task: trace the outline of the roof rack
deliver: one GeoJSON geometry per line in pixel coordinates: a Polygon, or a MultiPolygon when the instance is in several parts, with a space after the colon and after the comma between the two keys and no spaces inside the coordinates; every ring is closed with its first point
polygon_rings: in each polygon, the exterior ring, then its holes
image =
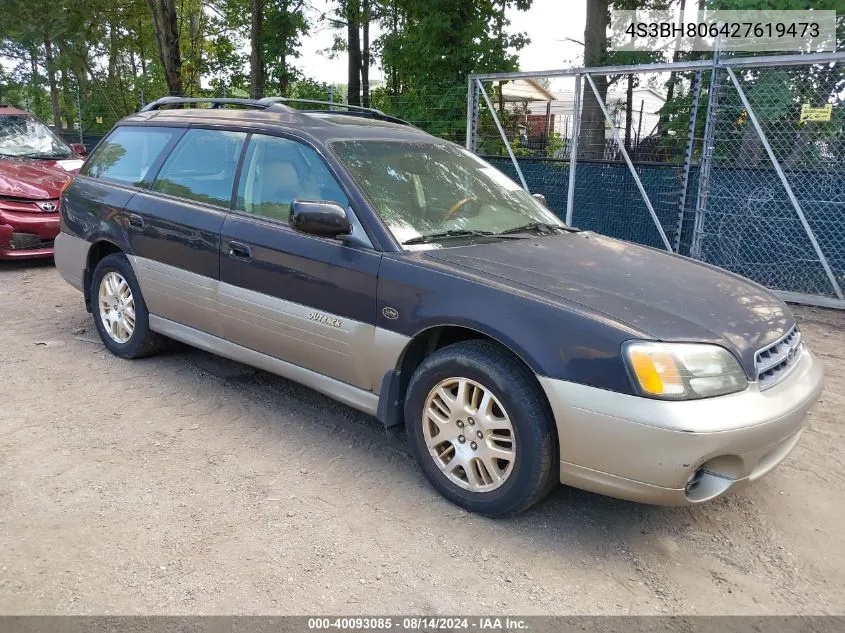
{"type": "Polygon", "coordinates": [[[386,114],[380,110],[359,106],[311,99],[278,97],[266,97],[261,99],[231,98],[218,98],[166,96],[158,99],[142,107],[140,111],[145,112],[159,110],[166,106],[208,103],[211,109],[215,109],[228,105],[235,105],[240,107],[281,112],[304,114],[325,112],[325,110],[301,110],[293,108],[286,104],[293,103],[328,106],[334,114],[365,117],[405,125],[411,126],[410,122],[386,114]],[[334,110],[339,108],[347,110],[334,110]]]}
{"type": "MultiPolygon", "coordinates": [[[[408,121],[386,114],[382,111],[377,109],[335,102],[302,98],[274,97],[266,97],[259,100],[260,103],[279,104],[300,103],[304,104],[328,106],[330,111],[336,114],[369,117],[374,119],[406,125],[411,125],[408,121]],[[341,111],[336,111],[335,108],[345,108],[347,112],[341,111]]],[[[298,110],[297,111],[310,113],[321,112],[325,110],[298,110]]]]}
{"type": "Polygon", "coordinates": [[[144,106],[140,111],[143,112],[158,110],[165,106],[174,105],[207,103],[211,104],[210,108],[215,109],[227,105],[235,105],[247,108],[288,112],[292,112],[296,110],[279,102],[271,102],[264,99],[259,100],[238,98],[190,98],[174,96],[167,96],[158,99],[144,106]]]}

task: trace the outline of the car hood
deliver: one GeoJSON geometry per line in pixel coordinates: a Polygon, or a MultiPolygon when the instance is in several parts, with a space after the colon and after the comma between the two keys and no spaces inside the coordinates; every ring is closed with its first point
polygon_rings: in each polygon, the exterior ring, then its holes
{"type": "Polygon", "coordinates": [[[667,341],[699,341],[720,344],[732,350],[749,373],[753,376],[755,351],[778,339],[794,324],[794,318],[786,305],[760,286],[741,277],[683,257],[587,232],[582,232],[426,251],[424,256],[483,274],[496,281],[529,287],[548,299],[579,304],[634,328],[651,338],[667,341]]]}
{"type": "Polygon", "coordinates": [[[55,199],[60,196],[62,188],[69,178],[77,173],[83,162],[81,159],[53,160],[0,160],[0,195],[22,198],[41,199],[55,199]]]}

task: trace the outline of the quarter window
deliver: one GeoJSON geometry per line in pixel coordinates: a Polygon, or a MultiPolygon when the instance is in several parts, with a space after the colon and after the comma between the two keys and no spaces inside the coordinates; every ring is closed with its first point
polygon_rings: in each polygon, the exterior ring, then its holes
{"type": "Polygon", "coordinates": [[[153,184],[151,189],[167,194],[228,208],[230,204],[236,169],[246,134],[239,132],[216,130],[190,129],[181,139],[162,167],[153,184]]]}
{"type": "Polygon", "coordinates": [[[154,127],[119,127],[100,144],[86,162],[81,171],[81,175],[138,186],[144,181],[150,168],[168,144],[181,130],[172,128],[154,127]]]}
{"type": "Polygon", "coordinates": [[[239,184],[236,206],[238,211],[284,221],[288,219],[290,204],[293,200],[319,200],[336,202],[349,209],[348,199],[320,156],[311,148],[301,143],[288,139],[263,135],[253,135],[246,153],[239,184]]]}

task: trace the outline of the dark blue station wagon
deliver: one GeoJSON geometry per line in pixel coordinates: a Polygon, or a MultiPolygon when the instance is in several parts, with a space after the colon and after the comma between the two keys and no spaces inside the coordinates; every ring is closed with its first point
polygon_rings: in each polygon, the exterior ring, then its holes
{"type": "Polygon", "coordinates": [[[82,291],[104,345],[119,357],[134,358],[158,352],[168,337],[279,374],[378,417],[389,431],[405,428],[410,446],[432,486],[454,503],[489,516],[513,515],[536,502],[560,482],[618,498],[680,506],[709,500],[765,475],[786,457],[799,441],[805,416],[822,391],[822,367],[805,347],[788,306],[756,284],[704,264],[569,227],[535,198],[471,152],[374,111],[301,111],[276,99],[211,101],[211,107],[190,107],[193,100],[167,98],[119,122],[88,159],[62,198],[55,260],[64,279],[82,291]]]}

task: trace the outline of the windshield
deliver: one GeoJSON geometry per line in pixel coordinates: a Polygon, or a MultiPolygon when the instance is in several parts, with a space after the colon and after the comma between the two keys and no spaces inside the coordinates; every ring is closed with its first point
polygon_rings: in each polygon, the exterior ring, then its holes
{"type": "Polygon", "coordinates": [[[424,236],[458,232],[470,239],[483,235],[485,239],[497,239],[493,234],[504,233],[530,224],[539,223],[560,227],[565,226],[554,214],[506,176],[473,154],[451,143],[392,141],[335,141],[331,147],[374,206],[400,244],[424,236]]]}
{"type": "Polygon", "coordinates": [[[0,156],[26,158],[24,157],[61,159],[72,157],[73,153],[65,142],[58,137],[45,125],[33,117],[18,115],[14,116],[0,116],[0,156]]]}

